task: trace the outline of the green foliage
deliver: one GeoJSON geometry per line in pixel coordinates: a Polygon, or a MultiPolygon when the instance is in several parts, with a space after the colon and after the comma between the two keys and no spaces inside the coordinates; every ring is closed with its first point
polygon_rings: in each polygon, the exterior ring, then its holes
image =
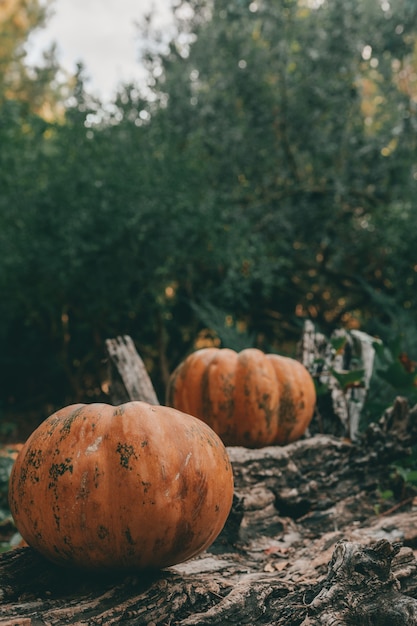
{"type": "Polygon", "coordinates": [[[405,461],[403,465],[399,465],[395,466],[396,472],[398,473],[405,483],[413,484],[417,488],[417,467],[416,456],[414,456],[409,458],[405,461]]]}
{"type": "Polygon", "coordinates": [[[248,348],[254,347],[256,338],[254,333],[252,333],[247,329],[245,324],[238,324],[236,320],[229,314],[211,304],[198,304],[194,303],[193,308],[201,322],[205,325],[208,331],[214,331],[213,343],[217,344],[223,348],[228,348],[238,352],[248,348]]]}
{"type": "Polygon", "coordinates": [[[330,367],[329,372],[336,380],[339,386],[345,394],[349,388],[354,386],[363,384],[365,369],[358,369],[350,371],[345,372],[341,372],[334,369],[330,367]]]}
{"type": "MultiPolygon", "coordinates": [[[[341,322],[348,311],[360,310],[366,323],[379,308],[378,293],[388,293],[391,301],[412,308],[415,303],[393,294],[401,288],[390,271],[396,267],[389,250],[392,239],[405,230],[398,217],[407,213],[405,197],[412,198],[416,183],[405,165],[412,157],[415,135],[407,131],[411,109],[403,93],[397,89],[393,67],[404,64],[412,53],[412,39],[398,39],[398,21],[408,18],[397,6],[393,12],[382,10],[378,2],[326,2],[317,10],[298,7],[298,2],[248,3],[215,2],[214,6],[193,2],[194,16],[190,28],[197,33],[196,41],[187,47],[171,46],[168,53],[154,62],[152,67],[164,68],[160,79],[156,79],[156,90],[164,92],[168,105],[164,113],[171,121],[171,127],[182,132],[181,150],[197,161],[206,186],[211,185],[224,208],[257,233],[256,251],[262,254],[249,270],[262,276],[264,311],[271,308],[281,319],[290,320],[295,310],[318,319],[321,325],[341,322]],[[369,105],[365,91],[374,87],[375,96],[369,105]],[[394,138],[402,151],[388,152],[394,138]],[[363,51],[372,50],[370,59],[363,51]],[[207,11],[211,19],[201,18],[207,11]],[[216,53],[207,55],[208,48],[216,53]]],[[[411,250],[403,256],[404,268],[410,281],[414,281],[411,250]]],[[[276,335],[277,325],[260,313],[256,325],[271,327],[276,335]]]]}
{"type": "Polygon", "coordinates": [[[8,483],[12,466],[14,461],[8,457],[0,457],[0,511],[6,508],[7,510],[7,503],[8,483]]]}
{"type": "Polygon", "coordinates": [[[371,421],[379,418],[385,409],[392,405],[396,396],[405,396],[411,405],[417,403],[417,373],[416,364],[405,351],[406,338],[400,335],[384,342],[375,342],[375,361],[373,374],[364,414],[367,421],[371,421]]]}
{"type": "Polygon", "coordinates": [[[399,501],[415,498],[417,491],[417,450],[416,446],[413,446],[409,455],[404,458],[401,458],[390,467],[390,474],[389,478],[391,483],[394,494],[399,501]]]}

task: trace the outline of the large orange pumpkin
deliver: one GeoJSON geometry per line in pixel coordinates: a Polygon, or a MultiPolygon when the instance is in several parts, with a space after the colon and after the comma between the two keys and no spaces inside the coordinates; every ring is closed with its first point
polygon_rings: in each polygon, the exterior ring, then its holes
{"type": "Polygon", "coordinates": [[[209,347],[201,349],[191,354],[175,369],[170,378],[167,391],[167,404],[198,417],[209,425],[221,438],[226,445],[240,445],[254,448],[277,444],[283,445],[298,439],[304,434],[313,416],[316,399],[315,387],[311,375],[303,365],[294,359],[274,354],[266,354],[257,349],[246,349],[238,353],[230,349],[209,347]]]}
{"type": "Polygon", "coordinates": [[[151,405],[141,402],[130,402],[117,407],[104,404],[72,405],[55,412],[35,430],[22,449],[12,469],[9,492],[9,503],[17,528],[28,544],[55,563],[95,570],[160,568],[181,562],[201,552],[211,544],[222,530],[231,507],[233,492],[233,474],[227,453],[219,437],[205,424],[196,418],[171,408],[151,405]]]}

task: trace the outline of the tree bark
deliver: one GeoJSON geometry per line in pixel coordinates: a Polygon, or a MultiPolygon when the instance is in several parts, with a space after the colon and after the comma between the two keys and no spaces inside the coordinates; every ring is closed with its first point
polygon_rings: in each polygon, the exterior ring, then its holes
{"type": "Polygon", "coordinates": [[[116,405],[135,400],[141,400],[155,405],[160,404],[147,371],[142,359],[137,352],[135,346],[131,337],[126,335],[106,340],[106,348],[109,355],[109,372],[110,388],[109,392],[113,402],[116,405]]]}
{"type": "Polygon", "coordinates": [[[365,403],[373,370],[375,351],[374,344],[379,343],[380,340],[361,331],[355,330],[336,329],[329,339],[316,330],[311,320],[305,320],[303,331],[298,347],[298,358],[306,367],[321,386],[329,388],[327,396],[318,398],[317,411],[322,411],[320,427],[322,432],[330,433],[340,436],[347,436],[354,441],[359,435],[359,428],[361,412],[365,403]],[[350,373],[357,374],[356,384],[349,384],[346,389],[337,378],[338,374],[342,376],[350,373]]]}

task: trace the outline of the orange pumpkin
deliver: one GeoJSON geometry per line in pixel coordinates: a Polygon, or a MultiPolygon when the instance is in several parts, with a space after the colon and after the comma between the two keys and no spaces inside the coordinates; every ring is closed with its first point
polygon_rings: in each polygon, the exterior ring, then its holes
{"type": "Polygon", "coordinates": [[[209,347],[198,350],[190,355],[175,369],[170,378],[167,391],[167,404],[198,417],[209,425],[221,438],[226,445],[240,445],[254,448],[277,444],[282,445],[298,440],[305,432],[313,416],[316,399],[315,385],[309,372],[302,364],[294,359],[274,354],[265,354],[257,349],[246,349],[238,353],[230,349],[209,347]]]}
{"type": "Polygon", "coordinates": [[[231,507],[233,494],[233,474],[227,453],[219,437],[202,421],[174,409],[140,402],[129,402],[118,407],[102,404],[76,404],[61,409],[44,421],[32,434],[22,449],[12,469],[9,492],[9,503],[17,528],[26,542],[55,563],[94,570],[160,568],[181,562],[201,552],[213,542],[223,528],[231,507]]]}

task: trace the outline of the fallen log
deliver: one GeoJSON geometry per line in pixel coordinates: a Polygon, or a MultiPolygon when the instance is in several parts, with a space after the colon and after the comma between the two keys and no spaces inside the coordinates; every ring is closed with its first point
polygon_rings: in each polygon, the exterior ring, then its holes
{"type": "Polygon", "coordinates": [[[345,626],[352,624],[373,624],[394,626],[398,624],[405,625],[417,624],[417,600],[400,592],[400,585],[391,568],[393,558],[399,553],[401,545],[382,539],[370,548],[350,542],[341,541],[335,547],[326,580],[321,590],[308,607],[309,616],[302,622],[302,626],[318,626],[323,624],[345,626]]]}

